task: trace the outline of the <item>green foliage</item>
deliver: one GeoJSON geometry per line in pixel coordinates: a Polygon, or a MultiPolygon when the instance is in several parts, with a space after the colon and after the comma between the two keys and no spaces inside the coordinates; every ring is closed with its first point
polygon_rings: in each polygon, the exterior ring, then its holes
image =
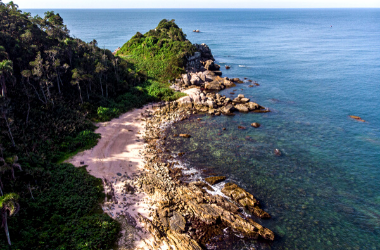
{"type": "Polygon", "coordinates": [[[19,198],[19,195],[15,193],[10,193],[0,197],[0,209],[2,209],[6,206],[9,211],[9,214],[10,216],[14,214],[12,213],[15,213],[17,209],[15,202],[17,202],[19,198]]]}
{"type": "Polygon", "coordinates": [[[180,97],[185,96],[185,94],[180,92],[175,92],[169,87],[165,84],[155,81],[147,81],[146,88],[147,91],[149,96],[151,96],[157,100],[159,100],[172,101],[177,99],[180,97]]]}
{"type": "Polygon", "coordinates": [[[194,53],[196,49],[191,43],[190,41],[186,40],[186,36],[179,27],[175,24],[174,20],[169,21],[165,19],[159,23],[156,29],[150,31],[143,35],[139,32],[129,41],[119,50],[118,55],[122,55],[127,56],[128,60],[134,62],[137,72],[143,72],[149,77],[158,80],[165,80],[174,78],[184,71],[184,67],[186,63],[186,58],[194,53]]]}
{"type": "MultiPolygon", "coordinates": [[[[12,2],[5,4],[0,0],[0,157],[0,171],[1,191],[5,194],[0,200],[2,205],[9,196],[17,197],[20,211],[8,219],[9,232],[12,239],[12,249],[108,249],[114,244],[119,228],[116,222],[102,212],[99,205],[103,198],[101,181],[91,176],[83,169],[78,169],[71,165],[59,163],[81,150],[89,149],[95,146],[100,136],[94,133],[95,128],[94,121],[107,121],[133,108],[140,107],[152,101],[165,100],[174,100],[182,95],[169,88],[167,80],[176,77],[182,72],[187,56],[193,54],[194,48],[183,33],[173,21],[164,20],[153,30],[144,35],[137,33],[119,52],[120,57],[112,55],[111,51],[98,48],[96,40],[87,43],[71,36],[60,15],[53,12],[46,12],[44,17],[31,17],[29,13],[24,13],[12,2]]],[[[11,249],[8,245],[4,234],[0,230],[0,249],[11,249]]]]}
{"type": "MultiPolygon", "coordinates": [[[[100,213],[99,201],[103,199],[102,186],[101,180],[95,178],[87,174],[84,168],[79,169],[69,164],[48,164],[46,170],[37,174],[42,178],[38,189],[34,192],[34,201],[30,195],[23,197],[20,201],[21,209],[18,215],[8,219],[9,229],[12,239],[12,249],[35,249],[39,248],[48,249],[109,249],[114,244],[119,228],[118,224],[105,214],[100,213]]],[[[5,235],[0,234],[4,238],[0,240],[0,249],[10,249],[5,240],[5,235]]]]}
{"type": "Polygon", "coordinates": [[[59,149],[52,159],[54,163],[55,162],[62,162],[72,156],[76,154],[80,150],[85,150],[93,148],[97,143],[100,138],[100,134],[97,134],[92,131],[88,130],[85,130],[81,132],[75,137],[68,136],[63,139],[63,141],[60,146],[59,149]]]}
{"type": "Polygon", "coordinates": [[[97,111],[98,116],[101,121],[106,121],[118,116],[120,114],[120,110],[116,108],[108,108],[100,106],[97,111]]]}

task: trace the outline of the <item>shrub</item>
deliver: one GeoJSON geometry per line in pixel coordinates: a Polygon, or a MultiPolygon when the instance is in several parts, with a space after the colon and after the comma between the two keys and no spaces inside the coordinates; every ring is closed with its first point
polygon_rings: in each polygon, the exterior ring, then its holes
{"type": "Polygon", "coordinates": [[[109,108],[100,106],[97,111],[98,117],[100,121],[106,121],[116,117],[119,115],[120,115],[120,110],[116,108],[109,108]]]}

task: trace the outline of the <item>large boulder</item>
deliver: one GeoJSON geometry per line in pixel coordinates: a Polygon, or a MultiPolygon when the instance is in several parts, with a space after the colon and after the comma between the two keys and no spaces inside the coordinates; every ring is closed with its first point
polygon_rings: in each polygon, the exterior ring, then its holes
{"type": "Polygon", "coordinates": [[[237,185],[233,183],[226,183],[222,190],[221,189],[222,193],[229,197],[252,213],[261,218],[270,218],[270,215],[259,207],[260,205],[259,201],[251,194],[242,188],[237,185]]]}
{"type": "Polygon", "coordinates": [[[209,98],[206,102],[206,104],[210,109],[214,109],[218,107],[217,106],[215,102],[210,99],[209,98]]]}
{"type": "Polygon", "coordinates": [[[192,102],[194,102],[195,105],[197,105],[201,103],[201,99],[200,96],[202,92],[201,91],[199,88],[190,88],[192,89],[188,89],[184,91],[183,92],[189,96],[192,102]]]}
{"type": "Polygon", "coordinates": [[[212,185],[219,183],[225,180],[227,178],[224,176],[215,176],[211,177],[205,178],[205,181],[212,185]]]}
{"type": "Polygon", "coordinates": [[[225,98],[225,100],[223,102],[224,105],[226,105],[231,102],[231,99],[229,98],[225,98]]]}
{"type": "Polygon", "coordinates": [[[181,233],[185,230],[186,222],[185,218],[179,213],[175,211],[173,211],[173,215],[172,218],[171,216],[169,221],[170,227],[171,230],[177,232],[177,233],[181,233]]]}
{"type": "Polygon", "coordinates": [[[215,71],[220,69],[220,66],[214,63],[215,62],[211,60],[207,60],[204,67],[205,67],[206,71],[207,70],[215,71]]]}
{"type": "Polygon", "coordinates": [[[200,78],[202,82],[206,82],[206,76],[205,72],[207,71],[201,72],[202,71],[196,73],[199,78],[200,78]]]}
{"type": "Polygon", "coordinates": [[[190,78],[189,74],[183,74],[182,77],[183,81],[185,85],[190,85],[190,78]]]}
{"type": "Polygon", "coordinates": [[[249,112],[249,110],[247,106],[248,105],[242,104],[238,104],[234,106],[236,107],[235,108],[240,112],[249,112]]]}
{"type": "Polygon", "coordinates": [[[249,102],[248,105],[249,110],[251,111],[255,110],[260,109],[260,107],[257,103],[251,102],[249,102]]]}
{"type": "Polygon", "coordinates": [[[201,78],[197,75],[198,74],[193,73],[192,72],[190,82],[192,85],[195,85],[199,86],[202,82],[201,78]]]}
{"type": "Polygon", "coordinates": [[[233,102],[236,103],[240,103],[241,101],[240,102],[241,98],[237,97],[233,99],[233,102]]]}
{"type": "Polygon", "coordinates": [[[224,85],[228,88],[236,86],[236,84],[235,84],[231,81],[227,79],[224,79],[224,85]]]}
{"type": "Polygon", "coordinates": [[[235,109],[235,107],[231,104],[227,104],[227,105],[223,107],[221,111],[223,112],[221,113],[227,114],[231,114],[235,109]]]}
{"type": "Polygon", "coordinates": [[[224,85],[221,85],[219,81],[215,80],[211,82],[207,82],[205,85],[205,89],[210,90],[220,90],[224,88],[224,85]]]}
{"type": "Polygon", "coordinates": [[[191,108],[192,106],[192,98],[191,100],[190,96],[184,96],[186,97],[181,97],[181,98],[177,100],[178,106],[184,108],[191,108]]]}

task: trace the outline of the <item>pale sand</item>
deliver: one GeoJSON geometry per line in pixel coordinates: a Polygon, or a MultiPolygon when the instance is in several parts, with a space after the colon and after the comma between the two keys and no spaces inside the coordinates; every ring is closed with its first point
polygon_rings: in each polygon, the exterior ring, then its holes
{"type": "Polygon", "coordinates": [[[139,213],[150,219],[148,210],[153,208],[149,203],[150,199],[145,193],[129,194],[123,194],[124,186],[125,182],[132,181],[129,179],[143,170],[145,164],[141,155],[144,148],[144,142],[142,135],[144,132],[145,121],[141,121],[141,113],[144,113],[150,105],[146,105],[145,107],[128,112],[108,122],[98,123],[98,128],[95,132],[101,134],[101,138],[96,146],[89,150],[79,153],[67,161],[78,167],[82,165],[88,165],[87,170],[90,174],[98,178],[105,178],[110,182],[112,180],[116,198],[119,204],[113,204],[110,202],[105,202],[102,206],[104,211],[112,217],[116,219],[118,214],[129,214],[136,220],[136,226],[128,226],[127,230],[123,230],[123,235],[119,242],[120,249],[131,249],[131,244],[136,249],[165,249],[166,247],[160,247],[155,244],[152,236],[143,229],[143,225],[137,220],[137,214],[139,213]],[[120,172],[124,177],[116,175],[120,172]],[[128,230],[128,236],[124,233],[128,230]],[[122,247],[126,244],[126,248],[122,247]]]}

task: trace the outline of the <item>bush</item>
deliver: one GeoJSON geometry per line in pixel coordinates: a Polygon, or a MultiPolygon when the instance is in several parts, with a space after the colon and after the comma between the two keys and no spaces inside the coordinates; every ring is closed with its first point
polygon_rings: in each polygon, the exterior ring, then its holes
{"type": "MultiPolygon", "coordinates": [[[[20,199],[20,206],[22,208],[16,216],[8,218],[9,231],[12,241],[12,249],[107,249],[112,247],[116,239],[119,228],[118,223],[102,212],[99,204],[104,198],[103,189],[101,180],[89,175],[83,167],[79,169],[70,164],[49,164],[46,170],[38,173],[39,177],[43,177],[40,185],[40,189],[33,191],[35,200],[33,200],[30,195],[20,199]]],[[[11,249],[5,240],[0,240],[0,249],[11,249]]],[[[5,234],[0,234],[5,239],[5,234]]]]}
{"type": "Polygon", "coordinates": [[[106,121],[116,117],[121,113],[119,109],[115,108],[109,108],[100,106],[97,111],[98,117],[100,121],[106,121]]]}

